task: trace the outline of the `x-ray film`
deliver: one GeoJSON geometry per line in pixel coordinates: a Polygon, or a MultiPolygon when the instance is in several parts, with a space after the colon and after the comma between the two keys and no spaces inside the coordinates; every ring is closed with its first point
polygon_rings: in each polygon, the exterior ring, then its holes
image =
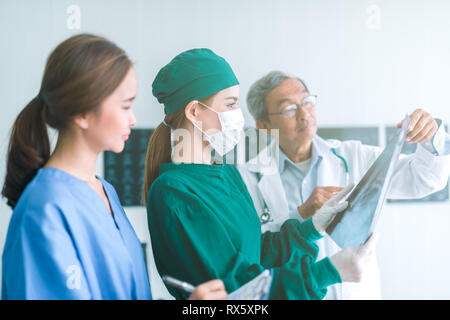
{"type": "Polygon", "coordinates": [[[406,116],[401,127],[391,139],[384,150],[347,197],[348,207],[334,218],[332,222],[327,229],[327,232],[331,237],[341,248],[348,247],[355,247],[364,243],[373,231],[380,214],[389,186],[405,140],[410,117],[406,116]]]}

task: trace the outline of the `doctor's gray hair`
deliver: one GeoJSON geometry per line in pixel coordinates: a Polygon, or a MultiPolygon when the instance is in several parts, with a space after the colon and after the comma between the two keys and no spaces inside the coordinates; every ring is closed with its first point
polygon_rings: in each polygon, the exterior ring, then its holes
{"type": "Polygon", "coordinates": [[[247,102],[248,110],[255,120],[268,120],[267,107],[265,104],[265,97],[273,90],[280,85],[283,80],[288,79],[294,79],[300,81],[303,85],[309,94],[309,91],[304,81],[296,76],[280,71],[272,71],[267,74],[258,80],[251,86],[247,95],[247,102]]]}

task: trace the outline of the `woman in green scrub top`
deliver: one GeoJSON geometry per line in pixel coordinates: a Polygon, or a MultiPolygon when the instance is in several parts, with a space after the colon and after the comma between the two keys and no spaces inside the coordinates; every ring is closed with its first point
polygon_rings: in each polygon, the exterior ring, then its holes
{"type": "MultiPolygon", "coordinates": [[[[211,150],[223,155],[236,145],[244,124],[242,113],[238,106],[239,84],[229,64],[209,49],[193,49],[180,54],[160,70],[153,83],[153,94],[164,107],[166,116],[151,137],[147,151],[144,195],[147,205],[148,221],[155,260],[159,272],[191,283],[195,285],[216,278],[223,281],[228,292],[234,291],[266,269],[272,269],[273,280],[269,299],[322,299],[327,291],[327,286],[344,281],[359,281],[362,266],[357,262],[370,253],[369,246],[357,248],[346,248],[333,257],[316,261],[318,248],[314,242],[322,237],[325,229],[335,214],[347,206],[347,202],[337,203],[349,189],[329,201],[313,217],[302,223],[294,219],[286,221],[279,232],[268,232],[261,234],[260,222],[249,193],[237,169],[230,165],[211,164],[211,150]]],[[[176,299],[187,299],[187,293],[174,288],[167,288],[176,299]]]]}

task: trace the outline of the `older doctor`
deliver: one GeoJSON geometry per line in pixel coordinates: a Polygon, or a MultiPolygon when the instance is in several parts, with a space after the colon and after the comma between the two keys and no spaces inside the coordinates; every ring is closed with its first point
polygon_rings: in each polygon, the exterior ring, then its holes
{"type": "MultiPolygon", "coordinates": [[[[324,140],[317,135],[317,121],[315,113],[315,96],[311,95],[305,83],[297,77],[277,71],[272,71],[251,86],[247,98],[248,108],[255,120],[258,129],[267,129],[269,134],[279,135],[279,145],[275,142],[258,154],[258,161],[250,161],[238,167],[254,202],[261,219],[263,231],[269,230],[276,231],[285,220],[294,218],[303,221],[314,215],[321,206],[349,183],[358,181],[364,174],[382,151],[379,147],[365,145],[358,141],[350,141],[324,140]],[[262,212],[270,210],[270,216],[262,212]]],[[[450,170],[450,157],[446,156],[450,151],[450,139],[446,134],[441,120],[435,120],[425,111],[417,109],[410,116],[409,133],[406,138],[409,143],[419,143],[415,154],[401,157],[387,198],[396,199],[421,198],[445,187],[447,182],[450,170]]],[[[326,299],[381,299],[378,265],[374,257],[361,283],[351,283],[339,284],[329,287],[326,299]]],[[[319,259],[335,254],[340,249],[330,237],[326,236],[319,241],[319,259]]]]}

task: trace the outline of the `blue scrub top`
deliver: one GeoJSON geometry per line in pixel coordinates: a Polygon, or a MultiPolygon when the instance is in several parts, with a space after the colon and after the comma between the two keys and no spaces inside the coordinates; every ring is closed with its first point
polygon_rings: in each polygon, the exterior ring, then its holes
{"type": "Polygon", "coordinates": [[[41,168],[31,182],[27,185],[14,210],[9,227],[3,255],[2,299],[151,299],[150,287],[141,245],[121,205],[113,186],[101,178],[96,177],[101,181],[113,212],[113,217],[101,197],[85,182],[59,169],[53,168],[41,168]]]}

